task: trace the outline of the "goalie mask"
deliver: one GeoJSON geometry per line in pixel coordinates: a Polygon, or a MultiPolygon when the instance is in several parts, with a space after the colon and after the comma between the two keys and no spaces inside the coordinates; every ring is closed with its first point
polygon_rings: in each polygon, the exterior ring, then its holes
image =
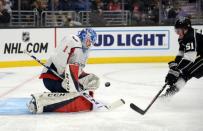
{"type": "Polygon", "coordinates": [[[93,29],[89,28],[85,28],[87,29],[83,29],[83,30],[79,32],[78,36],[80,39],[82,43],[82,45],[84,49],[88,49],[91,45],[96,43],[97,38],[97,34],[96,33],[93,29]]]}

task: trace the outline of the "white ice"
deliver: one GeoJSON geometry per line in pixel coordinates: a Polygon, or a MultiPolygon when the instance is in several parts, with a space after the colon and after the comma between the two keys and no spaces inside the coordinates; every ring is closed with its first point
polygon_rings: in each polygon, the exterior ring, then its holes
{"type": "MultiPolygon", "coordinates": [[[[154,96],[160,89],[164,83],[164,78],[168,70],[167,68],[167,64],[104,64],[86,65],[85,71],[94,73],[101,78],[101,85],[97,92],[96,90],[95,98],[108,103],[123,97],[127,104],[118,109],[108,112],[103,111],[97,112],[75,113],[64,113],[62,114],[58,113],[35,115],[0,115],[0,131],[66,131],[141,131],[203,131],[203,79],[193,79],[187,83],[187,86],[181,90],[178,94],[171,99],[166,101],[157,101],[147,113],[143,116],[142,116],[129,108],[131,101],[144,109],[154,96]],[[103,87],[106,81],[112,82],[110,87],[103,87]]],[[[8,68],[0,69],[0,100],[3,100],[7,98],[18,98],[29,97],[31,93],[39,93],[47,91],[43,85],[42,81],[38,79],[38,77],[41,71],[42,67],[22,67],[20,68],[8,68]]]]}

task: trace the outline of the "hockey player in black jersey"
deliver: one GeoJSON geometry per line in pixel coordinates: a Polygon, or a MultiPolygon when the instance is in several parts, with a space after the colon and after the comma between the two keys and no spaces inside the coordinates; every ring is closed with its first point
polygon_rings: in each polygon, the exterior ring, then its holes
{"type": "Polygon", "coordinates": [[[162,96],[171,96],[178,92],[181,88],[185,86],[187,81],[188,81],[193,77],[198,79],[203,76],[203,35],[199,33],[198,34],[194,28],[192,28],[190,19],[188,18],[183,17],[178,19],[177,20],[175,24],[175,30],[179,37],[178,41],[179,45],[179,52],[174,61],[168,63],[169,65],[169,71],[165,79],[166,83],[170,86],[162,96]]]}

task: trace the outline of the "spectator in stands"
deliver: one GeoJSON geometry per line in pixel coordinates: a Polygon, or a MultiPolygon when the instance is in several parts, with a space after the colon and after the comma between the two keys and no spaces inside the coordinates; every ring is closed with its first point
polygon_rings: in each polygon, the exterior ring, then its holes
{"type": "Polygon", "coordinates": [[[78,26],[76,27],[81,26],[83,25],[79,22],[77,21],[75,21],[73,20],[71,16],[63,16],[63,26],[72,27],[78,26]]]}
{"type": "Polygon", "coordinates": [[[44,5],[41,0],[35,0],[32,5],[33,10],[36,10],[40,15],[42,12],[42,11],[46,10],[47,6],[46,8],[47,5],[44,5]]]}
{"type": "Polygon", "coordinates": [[[18,10],[18,0],[11,0],[12,2],[12,8],[10,9],[14,10],[18,10]]]}
{"type": "Polygon", "coordinates": [[[52,0],[49,0],[48,3],[48,10],[57,11],[62,10],[61,4],[59,0],[53,0],[53,2],[52,4],[52,0]]]}
{"type": "Polygon", "coordinates": [[[117,0],[111,0],[108,5],[108,10],[112,11],[116,11],[121,10],[121,5],[119,1],[117,0]]]}
{"type": "Polygon", "coordinates": [[[104,10],[105,8],[104,9],[104,4],[102,0],[93,0],[91,5],[91,9],[94,10],[98,10],[96,11],[100,10],[104,10]]]}
{"type": "Polygon", "coordinates": [[[91,26],[104,26],[106,25],[106,21],[103,16],[103,10],[106,10],[107,8],[105,6],[104,0],[93,0],[92,3],[92,10],[89,16],[90,17],[89,21],[88,21],[91,26]],[[99,18],[99,23],[98,21],[99,18]]]}
{"type": "Polygon", "coordinates": [[[13,4],[11,0],[5,0],[5,10],[6,8],[9,13],[11,12],[11,8],[13,4]]]}
{"type": "Polygon", "coordinates": [[[153,10],[154,18],[155,25],[156,24],[160,23],[159,22],[159,8],[157,4],[153,10]]]}
{"type": "Polygon", "coordinates": [[[7,10],[6,8],[5,10],[5,4],[6,4],[4,0],[0,0],[0,25],[1,27],[8,26],[8,25],[10,21],[10,15],[7,10]]]}
{"type": "Polygon", "coordinates": [[[75,0],[59,0],[59,7],[60,9],[65,11],[69,11],[73,10],[73,6],[72,8],[74,1],[75,0]]]}
{"type": "Polygon", "coordinates": [[[75,9],[73,10],[78,11],[89,11],[91,6],[91,4],[89,0],[76,0],[74,4],[75,5],[75,9]]]}
{"type": "Polygon", "coordinates": [[[174,7],[170,7],[169,11],[168,12],[168,17],[167,24],[172,25],[175,23],[176,15],[177,17],[177,12],[175,8],[174,7]]]}
{"type": "Polygon", "coordinates": [[[91,4],[93,4],[89,1],[91,0],[82,0],[85,1],[85,11],[90,11],[91,9],[91,4]]]}
{"type": "Polygon", "coordinates": [[[134,24],[135,23],[136,24],[140,22],[141,20],[141,14],[142,16],[141,11],[141,6],[139,1],[135,1],[133,4],[132,18],[134,24]]]}
{"type": "Polygon", "coordinates": [[[102,4],[103,8],[101,9],[105,10],[108,10],[108,4],[110,0],[101,0],[103,5],[102,4]]]}
{"type": "Polygon", "coordinates": [[[165,6],[169,6],[170,4],[169,0],[162,0],[162,5],[165,6]]]}
{"type": "Polygon", "coordinates": [[[97,9],[99,10],[94,11],[93,10],[90,14],[89,24],[92,26],[106,26],[107,23],[103,16],[103,13],[101,9],[97,9]],[[99,23],[98,21],[99,19],[99,23]]]}
{"type": "MultiPolygon", "coordinates": [[[[21,0],[21,9],[19,10],[32,10],[32,6],[33,0],[21,0]]],[[[16,3],[17,5],[18,7],[18,3],[16,3]]],[[[17,9],[18,9],[18,8],[17,7],[17,9]]]]}
{"type": "Polygon", "coordinates": [[[153,5],[150,10],[148,15],[150,16],[148,16],[151,23],[149,24],[158,24],[159,20],[159,9],[158,5],[153,5]]]}
{"type": "Polygon", "coordinates": [[[132,11],[133,9],[132,4],[133,6],[133,0],[125,0],[124,8],[125,10],[129,10],[132,11]]]}
{"type": "Polygon", "coordinates": [[[178,9],[177,14],[178,12],[177,17],[177,18],[182,17],[188,17],[189,16],[183,9],[179,8],[178,9]]]}
{"type": "Polygon", "coordinates": [[[91,0],[92,4],[91,9],[93,10],[97,10],[99,8],[97,7],[98,1],[100,2],[101,0],[92,0],[92,2],[91,0]]]}
{"type": "Polygon", "coordinates": [[[201,3],[201,9],[203,12],[203,1],[201,1],[200,5],[201,3]]]}

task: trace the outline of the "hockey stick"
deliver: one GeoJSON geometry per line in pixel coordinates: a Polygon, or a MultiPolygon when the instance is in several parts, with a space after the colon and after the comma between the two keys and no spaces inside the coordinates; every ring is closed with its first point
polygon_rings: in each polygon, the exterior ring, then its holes
{"type": "Polygon", "coordinates": [[[47,66],[43,63],[37,58],[33,55],[32,55],[26,51],[23,52],[32,58],[40,64],[46,68],[50,71],[55,75],[59,77],[59,78],[63,80],[64,78],[61,76],[54,70],[48,66],[47,66]]]}
{"type": "Polygon", "coordinates": [[[162,93],[165,88],[166,88],[167,84],[165,84],[162,88],[153,99],[150,103],[145,110],[143,110],[134,104],[132,102],[130,105],[131,109],[132,109],[137,112],[143,115],[147,112],[152,105],[157,99],[161,93],[162,93]]]}
{"type": "MultiPolygon", "coordinates": [[[[97,101],[91,96],[83,91],[84,92],[80,91],[82,92],[78,92],[79,94],[83,96],[94,105],[95,105],[95,108],[98,109],[102,107],[106,108],[107,110],[111,110],[121,106],[126,103],[125,102],[123,99],[120,99],[108,105],[101,103],[97,101]]],[[[37,58],[33,55],[32,55],[26,51],[23,52],[32,58],[40,64],[46,68],[61,79],[63,80],[64,78],[61,76],[54,70],[48,66],[47,66],[43,63],[37,58]]]]}

